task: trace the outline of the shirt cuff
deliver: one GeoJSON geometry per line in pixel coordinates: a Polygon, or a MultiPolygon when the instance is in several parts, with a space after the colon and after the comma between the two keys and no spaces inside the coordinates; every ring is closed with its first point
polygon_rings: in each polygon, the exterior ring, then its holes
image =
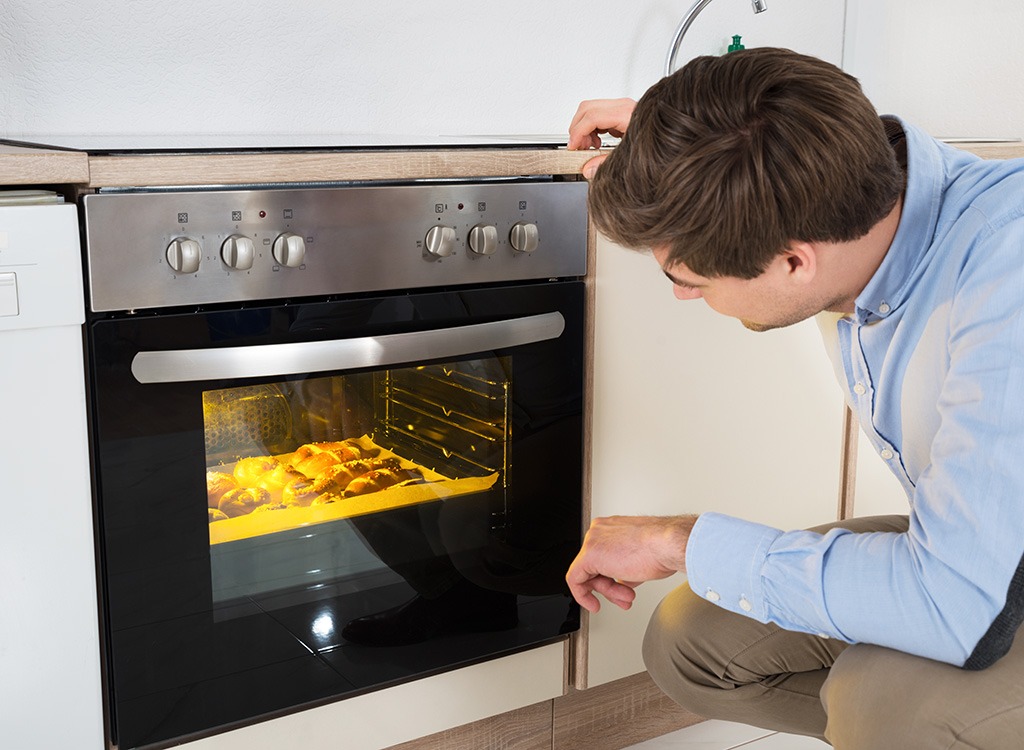
{"type": "Polygon", "coordinates": [[[769,548],[782,533],[778,529],[712,512],[700,514],[688,539],[686,553],[686,573],[689,584],[694,593],[723,608],[764,622],[768,620],[761,574],[769,548]]]}

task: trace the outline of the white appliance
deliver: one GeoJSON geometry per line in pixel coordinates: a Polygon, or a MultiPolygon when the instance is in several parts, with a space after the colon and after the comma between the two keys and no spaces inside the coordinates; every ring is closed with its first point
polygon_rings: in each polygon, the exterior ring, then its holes
{"type": "Polygon", "coordinates": [[[104,747],[93,529],[83,367],[82,327],[84,311],[80,248],[76,206],[52,204],[60,198],[53,195],[17,196],[0,193],[0,503],[0,707],[0,745],[21,750],[67,748],[98,750],[104,747]],[[24,202],[51,205],[15,205],[24,202]]]}

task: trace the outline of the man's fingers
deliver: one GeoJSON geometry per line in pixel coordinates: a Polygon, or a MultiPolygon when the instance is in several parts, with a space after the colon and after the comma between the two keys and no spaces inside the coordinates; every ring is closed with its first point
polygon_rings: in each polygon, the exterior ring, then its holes
{"type": "Polygon", "coordinates": [[[570,124],[568,146],[570,150],[593,148],[601,148],[601,134],[608,133],[620,138],[627,128],[635,103],[630,99],[600,99],[584,101],[580,104],[570,124]]]}
{"type": "Polygon", "coordinates": [[[631,607],[636,595],[632,587],[624,583],[615,581],[602,575],[592,580],[592,589],[603,596],[610,602],[625,610],[631,607]]]}

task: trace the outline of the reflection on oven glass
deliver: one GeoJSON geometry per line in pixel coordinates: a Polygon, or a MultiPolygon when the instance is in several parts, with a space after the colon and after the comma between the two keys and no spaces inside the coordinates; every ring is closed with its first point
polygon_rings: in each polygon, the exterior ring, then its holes
{"type": "Polygon", "coordinates": [[[506,486],[509,461],[511,357],[488,358],[208,391],[203,394],[209,525],[215,601],[224,601],[254,594],[388,573],[363,531],[372,524],[351,519],[427,503],[443,502],[506,486]]]}

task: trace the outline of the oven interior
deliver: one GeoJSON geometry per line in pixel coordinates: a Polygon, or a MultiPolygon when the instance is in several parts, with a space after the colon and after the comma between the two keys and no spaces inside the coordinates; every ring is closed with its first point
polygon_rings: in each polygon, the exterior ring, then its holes
{"type": "Polygon", "coordinates": [[[373,587],[399,579],[362,540],[351,518],[488,490],[489,533],[500,535],[509,511],[503,492],[508,481],[512,369],[510,356],[491,356],[440,363],[216,389],[202,393],[211,548],[211,570],[214,604],[285,590],[315,592],[320,585],[373,587]]]}

